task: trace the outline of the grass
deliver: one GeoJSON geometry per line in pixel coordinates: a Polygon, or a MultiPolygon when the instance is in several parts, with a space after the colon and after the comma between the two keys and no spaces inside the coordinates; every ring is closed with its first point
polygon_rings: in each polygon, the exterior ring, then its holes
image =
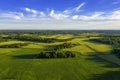
{"type": "Polygon", "coordinates": [[[63,49],[68,51],[71,50],[69,51],[74,51],[79,52],[84,55],[92,52],[95,52],[84,45],[79,45],[81,46],[77,46],[72,48],[63,49]]]}
{"type": "Polygon", "coordinates": [[[0,42],[0,45],[12,44],[19,43],[26,43],[23,41],[6,41],[4,42],[0,42]]]}
{"type": "MultiPolygon", "coordinates": [[[[63,49],[64,50],[75,51],[80,52],[76,58],[62,59],[40,59],[36,58],[40,51],[43,50],[44,46],[56,44],[62,44],[59,42],[53,43],[47,44],[49,43],[32,43],[29,45],[22,48],[17,49],[9,48],[3,49],[5,48],[0,49],[0,80],[119,80],[120,78],[119,73],[120,75],[120,59],[119,59],[115,56],[111,54],[100,54],[103,53],[109,53],[111,49],[110,45],[100,44],[84,41],[88,39],[89,38],[76,38],[72,40],[70,41],[73,42],[79,42],[81,45],[71,48],[63,49]],[[98,54],[93,54],[96,53],[98,54]]],[[[10,43],[14,43],[14,41],[12,42],[7,42],[3,44],[10,43]]]]}
{"type": "Polygon", "coordinates": [[[20,49],[12,48],[0,48],[0,55],[3,54],[7,54],[17,50],[18,50],[20,49]]]}
{"type": "Polygon", "coordinates": [[[71,34],[58,34],[54,35],[43,35],[39,37],[46,38],[52,38],[61,39],[65,39],[72,38],[74,36],[71,34]]]}
{"type": "Polygon", "coordinates": [[[81,45],[71,48],[64,49],[64,50],[68,50],[80,52],[82,54],[97,53],[95,52],[107,53],[105,52],[109,53],[111,50],[112,49],[110,45],[102,44],[98,43],[100,44],[96,43],[86,42],[89,38],[76,38],[70,41],[71,42],[78,42],[80,45],[81,43],[81,45]]]}
{"type": "MultiPolygon", "coordinates": [[[[33,54],[37,54],[40,50],[38,49],[30,50],[32,49],[23,49],[7,54],[1,54],[0,59],[0,78],[2,80],[3,78],[3,80],[8,78],[8,79],[23,80],[58,80],[89,80],[90,76],[94,74],[102,74],[106,73],[110,71],[119,71],[120,67],[115,64],[109,63],[111,62],[104,61],[100,58],[96,58],[96,56],[84,55],[80,55],[80,56],[76,58],[64,59],[36,59],[36,56],[34,55],[33,57],[33,54]],[[32,57],[30,56],[31,54],[32,56],[32,57]]],[[[116,78],[113,80],[117,80],[116,78]]],[[[113,79],[108,79],[111,80],[113,79]]]]}
{"type": "Polygon", "coordinates": [[[33,48],[34,49],[38,48],[39,49],[44,48],[44,46],[46,45],[42,44],[33,43],[26,46],[21,47],[24,48],[33,48]]]}

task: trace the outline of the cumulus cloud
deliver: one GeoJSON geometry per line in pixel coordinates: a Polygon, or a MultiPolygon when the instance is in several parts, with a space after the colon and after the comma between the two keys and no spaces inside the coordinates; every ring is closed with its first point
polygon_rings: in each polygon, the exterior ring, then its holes
{"type": "Polygon", "coordinates": [[[71,17],[73,20],[77,20],[88,21],[94,21],[92,20],[96,21],[94,20],[99,21],[103,21],[116,20],[120,20],[120,10],[117,10],[112,12],[106,13],[108,12],[104,13],[106,12],[94,12],[90,15],[74,15],[71,17]]]}
{"type": "Polygon", "coordinates": [[[38,13],[37,10],[28,8],[24,8],[25,11],[30,12],[34,14],[37,14],[38,13]]]}
{"type": "Polygon", "coordinates": [[[80,10],[82,10],[82,7],[85,6],[86,3],[84,2],[82,3],[76,7],[75,7],[71,9],[66,9],[62,11],[57,11],[53,9],[45,12],[43,11],[41,11],[29,8],[23,8],[23,10],[26,11],[26,14],[22,13],[24,12],[1,12],[0,15],[1,20],[3,18],[15,19],[19,20],[23,18],[28,18],[28,19],[32,18],[30,19],[37,18],[35,19],[41,18],[39,19],[46,18],[58,20],[67,20],[65,19],[69,20],[73,20],[77,21],[75,20],[82,21],[94,21],[92,20],[97,21],[103,21],[116,20],[120,20],[120,10],[116,10],[111,12],[98,12],[94,11],[96,12],[91,12],[91,14],[87,14],[88,12],[86,14],[82,14],[81,15],[80,10]]]}
{"type": "Polygon", "coordinates": [[[44,12],[33,9],[29,8],[24,8],[25,11],[29,13],[32,13],[32,17],[45,17],[46,16],[44,12]]]}
{"type": "Polygon", "coordinates": [[[4,13],[0,13],[0,18],[5,19],[14,19],[19,20],[23,18],[24,18],[24,14],[19,12],[6,12],[4,13]]]}
{"type": "Polygon", "coordinates": [[[72,16],[72,19],[75,20],[79,19],[79,15],[76,15],[72,16]]]}
{"type": "Polygon", "coordinates": [[[117,11],[114,11],[109,15],[105,18],[107,18],[111,20],[120,20],[120,10],[115,10],[117,11]]]}
{"type": "Polygon", "coordinates": [[[65,19],[69,17],[70,16],[62,13],[55,13],[55,10],[51,10],[49,14],[49,16],[55,19],[60,20],[65,19]]]}
{"type": "Polygon", "coordinates": [[[61,11],[55,11],[54,9],[52,10],[47,11],[49,12],[38,11],[40,10],[33,9],[26,7],[27,8],[22,8],[22,10],[26,11],[26,14],[25,14],[22,12],[6,12],[0,13],[0,18],[5,18],[14,19],[18,19],[19,20],[23,18],[23,17],[27,18],[27,16],[30,20],[30,16],[32,18],[52,18],[57,20],[61,20],[70,18],[73,12],[79,12],[81,9],[85,4],[85,2],[82,3],[76,7],[72,8],[73,9],[68,9],[61,11]]]}
{"type": "Polygon", "coordinates": [[[39,12],[41,18],[42,17],[46,17],[45,13],[43,12],[39,12]]]}
{"type": "Polygon", "coordinates": [[[99,20],[100,18],[100,20],[104,18],[101,16],[103,13],[104,12],[95,12],[90,15],[76,15],[72,16],[72,19],[75,20],[99,20]]]}
{"type": "Polygon", "coordinates": [[[82,3],[76,7],[75,7],[71,9],[67,9],[63,11],[59,12],[58,10],[58,12],[54,10],[51,10],[49,14],[49,16],[55,19],[60,20],[66,19],[70,18],[73,13],[77,13],[80,12],[81,8],[85,5],[85,2],[82,3]]]}
{"type": "MultiPolygon", "coordinates": [[[[27,8],[22,8],[23,12],[8,12],[4,11],[0,12],[0,21],[2,21],[2,23],[0,23],[0,26],[8,26],[9,29],[10,25],[12,29],[12,27],[14,28],[19,27],[21,29],[27,28],[28,29],[60,29],[117,29],[119,28],[120,30],[120,10],[116,10],[107,12],[98,12],[100,11],[89,12],[84,10],[85,14],[82,14],[81,11],[82,11],[84,6],[86,6],[86,3],[84,2],[79,5],[75,7],[64,9],[66,10],[61,11],[52,9],[48,9],[45,11],[40,11],[35,9],[27,8]],[[50,27],[51,26],[53,27],[50,27]]],[[[117,3],[118,2],[114,3],[117,4],[117,3]]]]}

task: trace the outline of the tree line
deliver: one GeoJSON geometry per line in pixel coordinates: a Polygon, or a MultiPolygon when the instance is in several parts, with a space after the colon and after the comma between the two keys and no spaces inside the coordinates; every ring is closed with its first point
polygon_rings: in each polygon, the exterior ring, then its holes
{"type": "Polygon", "coordinates": [[[116,56],[120,58],[120,48],[114,48],[112,51],[112,53],[116,55],[116,56]]]}
{"type": "Polygon", "coordinates": [[[50,50],[54,51],[63,49],[68,48],[74,47],[79,45],[81,44],[77,43],[65,42],[65,43],[57,45],[48,46],[47,45],[46,50],[50,50]]]}
{"type": "Polygon", "coordinates": [[[0,48],[20,48],[20,47],[28,45],[27,43],[16,43],[12,44],[8,44],[0,45],[0,48]]]}
{"type": "Polygon", "coordinates": [[[75,57],[75,52],[67,51],[44,51],[40,52],[40,54],[38,56],[38,58],[71,58],[75,57]]]}
{"type": "Polygon", "coordinates": [[[10,39],[19,40],[26,41],[39,42],[50,43],[57,42],[68,41],[73,39],[74,38],[63,39],[49,38],[44,38],[37,36],[28,36],[22,35],[18,35],[16,36],[9,36],[2,38],[5,39],[10,39]]]}
{"type": "Polygon", "coordinates": [[[94,39],[89,39],[92,41],[99,42],[112,45],[113,49],[111,53],[115,54],[116,56],[120,58],[120,37],[108,37],[104,38],[94,39]]]}
{"type": "Polygon", "coordinates": [[[46,50],[48,51],[44,51],[40,52],[39,56],[37,57],[42,58],[72,58],[76,56],[75,54],[78,52],[66,51],[61,51],[61,49],[75,47],[73,46],[81,45],[78,43],[65,42],[65,43],[57,45],[47,46],[45,50],[46,50]]]}
{"type": "Polygon", "coordinates": [[[95,39],[90,39],[90,41],[93,41],[102,43],[115,45],[120,44],[120,37],[107,37],[103,38],[99,38],[95,39]]]}

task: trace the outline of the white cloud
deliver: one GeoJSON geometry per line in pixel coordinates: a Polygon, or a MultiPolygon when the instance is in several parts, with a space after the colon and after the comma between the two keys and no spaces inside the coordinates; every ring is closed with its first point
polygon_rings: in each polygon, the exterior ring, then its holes
{"type": "Polygon", "coordinates": [[[84,20],[100,20],[105,18],[102,16],[103,12],[97,12],[93,13],[93,14],[89,16],[83,15],[84,16],[80,15],[79,19],[84,20]]]}
{"type": "Polygon", "coordinates": [[[107,18],[111,20],[120,20],[120,10],[115,10],[117,11],[114,11],[109,15],[105,18],[107,18]]]}
{"type": "MultiPolygon", "coordinates": [[[[85,4],[85,2],[82,3],[78,6],[71,9],[67,9],[61,12],[55,12],[55,10],[51,10],[49,14],[49,16],[55,19],[60,20],[66,19],[71,17],[72,14],[75,13],[79,12],[81,9],[85,4]]],[[[73,18],[74,18],[74,17],[73,16],[73,18]]]]}
{"type": "Polygon", "coordinates": [[[15,19],[19,20],[23,18],[24,16],[24,14],[19,12],[7,12],[3,13],[0,13],[0,18],[5,19],[15,19]]]}
{"type": "Polygon", "coordinates": [[[117,11],[110,12],[106,13],[108,12],[104,13],[106,12],[94,12],[90,15],[73,15],[72,18],[73,20],[77,20],[90,21],[94,20],[95,22],[95,20],[98,21],[103,21],[116,20],[120,20],[120,10],[115,10],[117,11]]]}
{"type": "Polygon", "coordinates": [[[49,17],[56,19],[57,20],[61,20],[69,18],[72,14],[72,13],[76,12],[75,13],[79,12],[81,8],[85,5],[85,2],[84,2],[82,3],[78,6],[71,9],[67,9],[63,11],[59,12],[60,11],[50,10],[48,11],[47,9],[47,13],[48,13],[46,16],[45,12],[36,10],[34,9],[28,8],[24,8],[25,11],[29,13],[33,13],[28,15],[34,17],[46,17],[51,18],[49,17]]]}
{"type": "Polygon", "coordinates": [[[84,2],[82,3],[76,7],[64,10],[63,13],[68,14],[76,13],[80,12],[82,7],[87,3],[84,2]]]}
{"type": "Polygon", "coordinates": [[[38,12],[40,13],[40,17],[46,17],[45,13],[43,12],[38,12]]]}
{"type": "Polygon", "coordinates": [[[79,19],[79,15],[76,15],[72,16],[72,19],[75,20],[79,19]]]}
{"type": "Polygon", "coordinates": [[[24,8],[25,11],[33,13],[33,14],[37,14],[38,13],[37,10],[32,9],[28,8],[24,8]]]}
{"type": "MultiPolygon", "coordinates": [[[[24,8],[25,11],[31,13],[32,13],[32,17],[46,17],[45,13],[44,12],[33,9],[28,8],[24,8]]],[[[30,16],[31,16],[31,15],[30,14],[30,16]]]]}
{"type": "Polygon", "coordinates": [[[27,12],[25,14],[22,12],[0,12],[0,21],[3,23],[0,23],[0,27],[1,26],[7,25],[9,29],[10,24],[12,27],[13,25],[15,29],[16,27],[17,26],[22,29],[24,28],[31,29],[29,28],[38,29],[113,29],[115,26],[116,30],[118,27],[120,30],[120,10],[116,10],[111,12],[90,12],[90,13],[86,11],[86,14],[83,14],[79,11],[81,11],[83,6],[85,6],[85,3],[81,3],[80,5],[71,9],[66,9],[62,11],[58,11],[53,9],[51,10],[47,9],[46,12],[33,9],[29,8],[25,8],[23,9],[27,12]],[[90,14],[87,14],[88,13],[90,14]],[[7,19],[9,20],[6,20],[7,19]],[[50,27],[51,26],[53,27],[50,27]]]}
{"type": "Polygon", "coordinates": [[[100,18],[100,20],[104,18],[101,16],[103,13],[104,12],[95,12],[90,15],[76,15],[72,16],[72,19],[75,20],[99,20],[100,18]]]}
{"type": "Polygon", "coordinates": [[[24,8],[25,11],[30,12],[31,12],[31,9],[29,8],[24,8]]]}
{"type": "Polygon", "coordinates": [[[49,16],[55,19],[60,20],[65,19],[69,17],[70,16],[62,13],[55,13],[55,10],[51,10],[49,14],[49,16]]]}
{"type": "MultiPolygon", "coordinates": [[[[35,19],[40,18],[50,18],[58,20],[63,20],[67,19],[72,20],[70,19],[75,20],[81,21],[79,20],[86,21],[90,21],[94,20],[95,22],[95,20],[99,21],[103,21],[116,20],[120,20],[120,10],[116,10],[111,12],[92,12],[92,13],[87,15],[83,15],[79,13],[74,15],[75,14],[69,13],[69,10],[65,10],[60,12],[61,11],[58,11],[52,10],[47,13],[49,14],[45,14],[45,12],[32,9],[28,8],[24,8],[26,12],[30,12],[33,14],[29,14],[29,13],[24,15],[22,12],[1,12],[0,14],[0,18],[3,19],[7,18],[10,19],[15,19],[19,20],[23,18],[29,18],[27,19],[33,18],[37,18],[35,19]]],[[[75,8],[73,9],[80,10],[81,7],[85,5],[85,3],[82,3],[82,4],[75,8]]]]}
{"type": "Polygon", "coordinates": [[[78,6],[75,8],[74,9],[78,12],[79,12],[81,8],[85,5],[85,2],[82,3],[78,6]]]}

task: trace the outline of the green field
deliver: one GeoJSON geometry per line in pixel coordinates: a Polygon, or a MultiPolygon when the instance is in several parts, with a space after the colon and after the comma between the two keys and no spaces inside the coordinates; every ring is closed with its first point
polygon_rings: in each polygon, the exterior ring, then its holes
{"type": "Polygon", "coordinates": [[[47,38],[65,39],[74,37],[73,38],[73,39],[66,42],[78,43],[81,44],[74,47],[62,49],[62,51],[74,51],[79,52],[76,56],[75,58],[57,58],[45,59],[39,58],[37,57],[40,52],[43,51],[46,46],[51,45],[56,45],[61,44],[65,41],[62,42],[46,43],[39,42],[25,41],[12,40],[8,41],[2,41],[1,40],[0,45],[8,44],[21,43],[28,43],[28,45],[24,46],[23,46],[20,48],[0,48],[0,80],[120,80],[120,59],[114,55],[112,53],[111,55],[112,46],[110,45],[100,43],[90,42],[89,40],[90,38],[94,39],[95,38],[100,38],[98,37],[93,37],[87,38],[89,37],[83,37],[87,35],[85,34],[75,36],[71,34],[65,34],[67,35],[61,34],[55,34],[57,35],[45,36],[47,35],[42,35],[42,37],[47,38]]]}

